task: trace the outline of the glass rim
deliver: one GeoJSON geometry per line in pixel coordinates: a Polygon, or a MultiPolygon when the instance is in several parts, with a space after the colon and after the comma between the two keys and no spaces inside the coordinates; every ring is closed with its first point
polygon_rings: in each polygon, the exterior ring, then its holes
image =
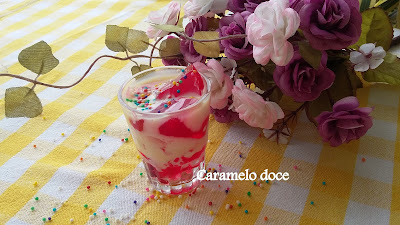
{"type": "Polygon", "coordinates": [[[131,107],[127,104],[126,103],[122,97],[122,93],[124,89],[132,80],[137,78],[137,77],[155,70],[160,69],[166,68],[167,69],[184,69],[187,67],[183,66],[162,66],[160,67],[156,67],[145,70],[138,73],[133,76],[124,82],[121,86],[118,92],[118,99],[120,103],[123,107],[128,109],[133,112],[136,113],[144,115],[167,115],[179,113],[190,109],[196,106],[211,94],[211,82],[209,78],[199,73],[202,78],[206,81],[207,86],[206,93],[203,95],[201,97],[197,102],[183,109],[175,111],[169,112],[155,113],[157,112],[145,112],[139,111],[131,107]]]}

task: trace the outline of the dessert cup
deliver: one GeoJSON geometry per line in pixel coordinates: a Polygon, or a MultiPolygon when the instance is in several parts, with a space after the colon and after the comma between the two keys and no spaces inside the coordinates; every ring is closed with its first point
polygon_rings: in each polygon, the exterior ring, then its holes
{"type": "Polygon", "coordinates": [[[154,68],[140,72],[123,84],[118,93],[118,97],[136,147],[143,161],[149,180],[156,190],[168,194],[178,194],[189,192],[198,186],[197,172],[205,167],[204,161],[206,145],[208,141],[208,125],[210,109],[210,81],[193,69],[188,72],[186,67],[171,66],[154,68]],[[184,94],[175,86],[170,90],[180,96],[169,95],[162,100],[150,99],[155,96],[161,96],[160,90],[162,86],[171,86],[173,78],[178,81],[173,84],[181,84],[182,92],[192,89],[199,94],[192,97],[184,94]],[[191,80],[195,75],[198,88],[192,88],[191,80]],[[185,102],[186,106],[176,107],[180,102],[185,102]],[[141,89],[143,92],[136,91],[141,89]]]}

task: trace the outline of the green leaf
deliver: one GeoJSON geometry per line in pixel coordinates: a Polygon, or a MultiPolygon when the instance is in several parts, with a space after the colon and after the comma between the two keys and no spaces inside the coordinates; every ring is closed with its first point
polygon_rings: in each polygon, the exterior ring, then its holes
{"type": "Polygon", "coordinates": [[[126,50],[132,53],[132,54],[136,54],[147,50],[148,46],[149,39],[144,31],[136,30],[125,27],[121,27],[114,25],[107,25],[105,43],[107,47],[111,50],[115,52],[125,52],[126,50]]]}
{"type": "Polygon", "coordinates": [[[127,38],[126,43],[126,49],[133,54],[134,54],[140,53],[148,49],[148,45],[149,39],[145,32],[143,31],[131,29],[129,29],[127,38]]]}
{"type": "Polygon", "coordinates": [[[220,19],[212,17],[208,17],[207,20],[207,24],[209,32],[210,31],[214,31],[218,29],[219,29],[219,23],[220,19]]]}
{"type": "Polygon", "coordinates": [[[41,41],[21,51],[18,57],[19,63],[27,69],[37,74],[45,74],[49,72],[53,69],[59,64],[59,59],[55,58],[50,47],[45,41],[41,41]]]}
{"type": "Polygon", "coordinates": [[[153,24],[151,25],[158,29],[169,32],[184,32],[184,28],[178,26],[172,25],[165,25],[157,24],[153,24]]]}
{"type": "MultiPolygon", "coordinates": [[[[195,50],[200,54],[207,57],[215,58],[219,57],[220,51],[220,46],[219,41],[205,42],[201,42],[195,41],[193,42],[195,50]]],[[[199,31],[194,33],[193,38],[199,40],[207,40],[218,39],[219,37],[219,33],[215,31],[199,31]]]]}
{"type": "Polygon", "coordinates": [[[374,7],[378,7],[379,6],[388,0],[380,0],[376,2],[374,6],[374,7]]]}
{"type": "Polygon", "coordinates": [[[246,60],[242,60],[237,62],[238,65],[242,65],[237,67],[239,74],[241,74],[245,76],[259,88],[264,91],[268,90],[270,88],[274,85],[273,80],[273,72],[275,68],[275,64],[271,63],[269,63],[265,66],[264,67],[254,62],[254,60],[250,61],[251,62],[246,62],[246,60]]]}
{"type": "Polygon", "coordinates": [[[5,93],[5,113],[6,117],[14,118],[15,117],[25,117],[32,118],[37,116],[41,114],[43,110],[41,102],[33,90],[27,87],[13,87],[7,89],[5,93]]]}
{"type": "Polygon", "coordinates": [[[372,8],[367,10],[362,13],[362,30],[361,35],[357,43],[351,46],[352,48],[356,48],[364,44],[369,43],[376,43],[376,46],[381,46],[387,51],[390,47],[392,41],[393,35],[393,29],[389,19],[384,10],[380,8],[372,8]]]}
{"type": "Polygon", "coordinates": [[[360,3],[360,12],[362,12],[370,8],[370,4],[371,0],[361,0],[360,3]]]}
{"type": "Polygon", "coordinates": [[[135,74],[148,69],[153,68],[150,66],[146,65],[142,64],[142,65],[139,66],[141,67],[135,66],[134,65],[131,69],[131,71],[132,75],[136,75],[135,74]]]}
{"type": "Polygon", "coordinates": [[[268,97],[270,101],[272,101],[278,103],[280,102],[283,96],[283,94],[281,90],[277,87],[278,88],[275,88],[269,97],[268,97]]]}
{"type": "Polygon", "coordinates": [[[354,96],[356,95],[356,91],[357,89],[362,87],[362,83],[361,82],[358,78],[353,70],[343,62],[341,60],[340,62],[332,63],[328,66],[335,74],[336,75],[335,80],[331,87],[330,86],[329,91],[334,102],[336,102],[345,97],[350,96],[354,96]]]}
{"type": "Polygon", "coordinates": [[[319,97],[315,100],[311,102],[308,103],[306,107],[306,114],[309,120],[315,124],[316,126],[317,124],[315,120],[315,116],[316,118],[321,112],[326,111],[332,111],[332,106],[331,106],[329,98],[326,92],[327,91],[323,91],[319,97]]]}
{"type": "Polygon", "coordinates": [[[395,85],[400,85],[400,59],[395,56],[395,55],[388,53],[386,53],[386,57],[384,58],[384,62],[375,69],[371,69],[365,72],[364,75],[364,79],[369,82],[377,82],[390,84],[395,85]]]}
{"type": "Polygon", "coordinates": [[[336,74],[335,81],[329,89],[329,96],[327,91],[323,91],[319,97],[315,100],[307,104],[306,109],[306,115],[310,121],[317,125],[315,119],[321,112],[326,111],[332,111],[331,100],[334,103],[345,97],[350,96],[355,96],[357,89],[363,87],[361,82],[356,75],[353,69],[343,61],[335,61],[337,62],[332,62],[327,66],[336,74]]]}
{"type": "Polygon", "coordinates": [[[321,51],[314,49],[306,42],[304,41],[298,42],[300,53],[303,59],[315,69],[318,69],[320,65],[321,61],[322,54],[321,51]]]}
{"type": "Polygon", "coordinates": [[[170,56],[178,55],[181,54],[180,47],[180,40],[177,38],[168,38],[164,40],[163,40],[160,45],[160,52],[159,50],[160,57],[164,58],[170,56]]]}
{"type": "Polygon", "coordinates": [[[393,15],[393,14],[397,12],[394,12],[397,6],[398,3],[399,5],[399,0],[387,0],[381,4],[380,7],[384,9],[387,13],[389,13],[393,15]]]}
{"type": "Polygon", "coordinates": [[[105,44],[111,51],[118,52],[125,52],[126,48],[126,43],[128,38],[129,28],[125,27],[121,27],[114,25],[107,25],[106,30],[105,44]]]}
{"type": "Polygon", "coordinates": [[[396,27],[399,28],[400,28],[400,4],[399,2],[397,12],[396,23],[396,27]]]}
{"type": "Polygon", "coordinates": [[[304,102],[296,102],[292,97],[285,95],[283,95],[278,104],[284,111],[294,111],[300,107],[303,103],[304,102]]]}
{"type": "Polygon", "coordinates": [[[350,84],[353,90],[353,95],[355,96],[357,92],[357,88],[358,89],[363,87],[363,83],[362,82],[353,69],[353,67],[349,65],[347,66],[346,66],[348,74],[349,75],[348,78],[350,82],[350,84]]]}

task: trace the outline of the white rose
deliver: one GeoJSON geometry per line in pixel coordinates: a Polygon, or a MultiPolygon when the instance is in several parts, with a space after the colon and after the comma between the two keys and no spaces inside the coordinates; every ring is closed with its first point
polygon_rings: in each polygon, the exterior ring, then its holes
{"type": "MultiPolygon", "coordinates": [[[[174,25],[178,22],[181,4],[177,2],[171,1],[167,6],[162,9],[158,11],[154,11],[150,12],[148,18],[149,22],[156,24],[169,25],[174,25]]],[[[149,38],[154,39],[158,37],[162,37],[168,34],[170,32],[160,30],[156,28],[153,26],[149,26],[149,27],[146,33],[149,38]]]]}
{"type": "Polygon", "coordinates": [[[254,13],[248,17],[246,25],[246,32],[249,41],[253,46],[253,57],[258,64],[265,65],[269,62],[270,58],[277,66],[283,66],[287,65],[293,56],[294,52],[292,44],[286,40],[294,35],[300,24],[300,18],[297,12],[291,8],[289,8],[289,0],[269,0],[271,1],[264,2],[257,6],[254,13]]]}
{"type": "Polygon", "coordinates": [[[189,0],[184,6],[185,16],[191,18],[206,15],[210,10],[212,14],[219,13],[224,13],[227,7],[228,1],[229,0],[189,0]]]}

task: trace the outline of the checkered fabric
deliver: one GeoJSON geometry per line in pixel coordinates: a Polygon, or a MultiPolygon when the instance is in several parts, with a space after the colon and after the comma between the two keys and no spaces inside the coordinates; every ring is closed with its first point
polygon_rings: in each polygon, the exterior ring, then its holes
{"type": "MultiPolygon", "coordinates": [[[[4,94],[6,89],[13,86],[30,85],[22,80],[0,77],[0,224],[14,225],[43,224],[42,218],[51,217],[51,224],[77,224],[144,224],[145,220],[153,224],[189,224],[193,225],[222,224],[400,224],[400,153],[398,125],[400,89],[388,87],[377,87],[359,90],[359,98],[362,106],[374,106],[374,125],[362,139],[334,149],[322,142],[315,128],[302,113],[296,126],[289,145],[279,145],[260,135],[262,131],[239,122],[231,124],[219,124],[211,117],[209,133],[210,142],[206,151],[207,168],[220,168],[228,172],[243,171],[247,168],[259,174],[265,169],[290,173],[290,179],[285,182],[263,182],[261,187],[254,185],[252,181],[216,181],[204,182],[204,188],[190,196],[160,198],[146,203],[145,199],[151,194],[145,190],[149,185],[144,177],[139,174],[145,172],[132,141],[121,142],[121,138],[131,138],[117,98],[117,91],[122,83],[130,77],[131,63],[104,59],[94,66],[94,70],[78,85],[70,89],[57,89],[38,86],[36,90],[44,106],[43,116],[31,119],[23,118],[6,119],[4,113],[4,94]],[[225,210],[227,204],[233,205],[233,209],[225,210]]],[[[104,45],[105,26],[110,23],[144,30],[147,25],[144,21],[149,12],[165,6],[169,1],[163,0],[4,0],[0,2],[0,62],[12,73],[34,78],[33,74],[22,67],[16,59],[21,50],[41,40],[50,44],[55,55],[61,62],[55,70],[39,78],[42,82],[66,85],[75,82],[97,57],[104,54],[113,54],[104,45]]],[[[137,60],[147,64],[148,59],[137,60]]]]}

